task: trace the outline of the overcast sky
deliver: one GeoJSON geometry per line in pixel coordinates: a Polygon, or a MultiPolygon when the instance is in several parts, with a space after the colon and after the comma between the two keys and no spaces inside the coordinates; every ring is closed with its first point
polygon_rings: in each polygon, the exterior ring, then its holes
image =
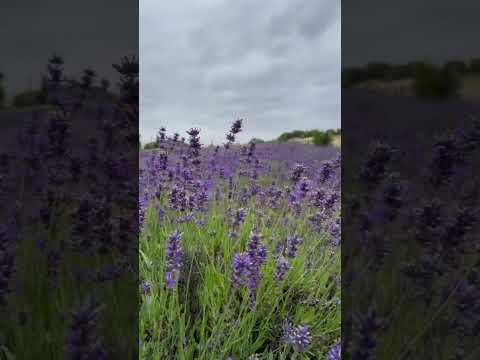
{"type": "Polygon", "coordinates": [[[55,52],[64,57],[65,63],[65,75],[77,77],[84,68],[91,67],[97,71],[100,77],[107,77],[113,82],[118,81],[118,75],[112,67],[112,63],[118,63],[124,55],[138,54],[138,2],[129,0],[84,0],[80,1],[46,0],[39,2],[24,0],[0,2],[0,70],[5,76],[5,86],[9,97],[32,87],[38,88],[42,74],[46,73],[45,68],[49,57],[55,52]]]}
{"type": "Polygon", "coordinates": [[[245,0],[239,1],[217,0],[177,0],[173,2],[152,0],[140,0],[140,131],[143,142],[152,140],[160,126],[166,126],[168,131],[184,134],[191,127],[201,127],[203,144],[222,142],[231,122],[237,118],[244,118],[245,130],[239,138],[242,142],[254,137],[273,139],[285,131],[317,128],[324,129],[340,127],[341,12],[339,0],[245,0]]]}
{"type": "Polygon", "coordinates": [[[374,61],[382,61],[394,63],[406,63],[410,61],[423,60],[438,63],[443,63],[450,60],[467,60],[472,57],[480,57],[480,50],[478,45],[480,2],[468,0],[459,0],[455,1],[447,0],[406,0],[394,2],[381,0],[342,0],[342,61],[344,66],[359,65],[374,61]]]}

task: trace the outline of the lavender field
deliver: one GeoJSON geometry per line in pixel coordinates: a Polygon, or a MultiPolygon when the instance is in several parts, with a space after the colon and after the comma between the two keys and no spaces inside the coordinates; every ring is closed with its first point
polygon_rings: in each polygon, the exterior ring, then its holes
{"type": "Polygon", "coordinates": [[[138,172],[138,119],[136,115],[138,86],[138,63],[135,57],[126,57],[113,66],[119,73],[119,83],[123,86],[119,99],[108,103],[90,96],[94,73],[84,78],[81,89],[65,84],[61,58],[53,56],[49,61],[46,86],[48,95],[49,108],[15,110],[9,109],[0,111],[1,126],[0,141],[0,199],[4,205],[0,213],[0,359],[138,359],[138,336],[131,326],[138,321],[138,237],[137,215],[138,187],[135,180],[138,172]]]}
{"type": "Polygon", "coordinates": [[[202,147],[200,128],[187,130],[186,140],[182,141],[179,134],[169,134],[162,127],[158,137],[159,149],[140,152],[140,276],[141,280],[140,331],[140,359],[340,359],[340,330],[341,314],[340,291],[340,152],[338,148],[298,144],[235,144],[235,137],[242,129],[242,121],[235,121],[222,146],[202,147]]]}
{"type": "Polygon", "coordinates": [[[342,93],[342,122],[344,126],[342,167],[347,170],[342,175],[342,213],[343,217],[342,266],[342,305],[345,310],[343,316],[342,347],[348,359],[478,359],[480,353],[479,340],[480,328],[478,297],[480,286],[479,235],[479,191],[480,127],[478,104],[455,99],[447,101],[428,101],[412,97],[390,96],[355,89],[342,93]]]}

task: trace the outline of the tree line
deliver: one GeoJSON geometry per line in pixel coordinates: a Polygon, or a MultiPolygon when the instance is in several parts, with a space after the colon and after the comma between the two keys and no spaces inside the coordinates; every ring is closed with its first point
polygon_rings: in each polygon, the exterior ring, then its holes
{"type": "Polygon", "coordinates": [[[324,131],[316,129],[312,130],[295,130],[290,132],[286,132],[280,135],[277,140],[279,142],[285,142],[297,138],[312,138],[313,144],[318,145],[328,145],[332,144],[336,136],[340,135],[341,129],[329,129],[324,131]]]}
{"type": "Polygon", "coordinates": [[[14,95],[10,101],[8,101],[5,89],[6,76],[0,71],[0,108],[10,107],[15,108],[24,108],[47,105],[47,78],[54,79],[59,83],[67,83],[71,86],[77,86],[83,89],[90,89],[96,86],[106,92],[110,90],[110,81],[105,78],[99,79],[96,71],[90,68],[84,69],[79,80],[72,78],[68,78],[63,75],[63,70],[64,61],[63,57],[53,54],[48,60],[47,68],[48,74],[43,76],[38,87],[34,89],[29,89],[21,91],[14,95]]]}
{"type": "Polygon", "coordinates": [[[415,94],[420,97],[431,98],[448,98],[457,96],[461,85],[461,77],[470,74],[480,74],[480,58],[474,58],[467,61],[457,60],[448,61],[442,64],[435,64],[425,61],[416,61],[405,64],[392,64],[381,62],[372,62],[362,66],[343,68],[341,76],[342,88],[346,89],[351,87],[372,80],[387,81],[393,81],[405,79],[413,79],[413,90],[415,94]]]}

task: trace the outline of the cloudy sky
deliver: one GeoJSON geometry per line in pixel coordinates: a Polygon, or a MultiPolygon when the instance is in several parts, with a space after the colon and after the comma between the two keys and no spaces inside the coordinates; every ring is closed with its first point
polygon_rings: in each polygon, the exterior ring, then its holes
{"type": "Polygon", "coordinates": [[[203,143],[222,142],[231,122],[237,118],[245,118],[245,130],[238,139],[243,142],[255,137],[271,140],[287,130],[321,128],[340,128],[341,13],[339,0],[266,0],[262,1],[194,0],[177,0],[173,2],[150,0],[140,0],[140,131],[143,142],[152,140],[160,126],[166,126],[169,131],[183,133],[191,127],[201,127],[203,143]]]}
{"type": "Polygon", "coordinates": [[[373,61],[384,61],[394,63],[404,63],[417,60],[426,60],[431,62],[440,63],[450,60],[466,60],[472,57],[480,57],[478,43],[480,2],[468,0],[453,1],[449,0],[405,0],[394,3],[382,0],[342,0],[342,61],[345,66],[360,65],[373,61]]]}
{"type": "Polygon", "coordinates": [[[39,2],[26,0],[0,2],[0,43],[1,49],[0,70],[5,76],[4,86],[10,98],[20,91],[38,87],[49,57],[56,52],[65,59],[65,75],[78,77],[84,68],[93,67],[101,77],[109,78],[112,83],[118,81],[118,75],[112,67],[112,63],[117,63],[125,55],[138,54],[138,2],[129,0],[84,0],[80,1],[46,0],[39,2]]]}

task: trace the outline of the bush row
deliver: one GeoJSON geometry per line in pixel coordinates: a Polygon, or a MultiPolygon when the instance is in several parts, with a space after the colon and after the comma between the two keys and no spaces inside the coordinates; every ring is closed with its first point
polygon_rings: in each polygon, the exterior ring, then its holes
{"type": "Polygon", "coordinates": [[[449,61],[442,65],[436,65],[422,61],[417,61],[404,64],[395,65],[386,63],[370,63],[361,67],[350,67],[342,70],[342,88],[347,88],[371,80],[392,81],[410,78],[415,80],[413,88],[415,94],[420,97],[431,98],[447,98],[456,96],[461,85],[460,76],[467,74],[480,74],[480,57],[467,62],[463,61],[449,61]]]}
{"type": "MultiPolygon", "coordinates": [[[[43,78],[39,89],[31,89],[22,91],[13,96],[10,104],[7,104],[7,99],[4,81],[4,75],[0,71],[0,108],[3,108],[7,106],[11,106],[15,108],[22,108],[46,105],[47,103],[47,92],[45,78],[43,78]]],[[[89,68],[88,68],[83,71],[80,81],[78,81],[72,78],[71,79],[61,78],[61,74],[55,76],[59,76],[58,81],[69,81],[78,84],[78,86],[84,89],[90,89],[97,83],[97,75],[95,71],[89,68]]],[[[110,87],[109,79],[103,78],[98,83],[100,88],[107,92],[110,87]]],[[[54,60],[59,61],[59,65],[63,64],[63,59],[59,58],[55,58],[54,60]]]]}
{"type": "Polygon", "coordinates": [[[279,142],[285,142],[295,138],[313,138],[313,143],[316,145],[328,145],[332,143],[336,135],[340,135],[340,129],[329,129],[325,131],[318,130],[309,130],[305,131],[301,130],[295,130],[291,132],[286,132],[280,135],[277,140],[279,142]]]}
{"type": "MultiPolygon", "coordinates": [[[[414,61],[406,64],[391,64],[380,62],[373,62],[369,63],[364,66],[351,67],[347,67],[342,70],[342,86],[346,87],[370,80],[398,80],[408,78],[414,78],[423,68],[433,66],[426,61],[414,61]]],[[[476,58],[469,61],[461,61],[457,60],[447,62],[442,65],[436,67],[460,74],[475,73],[480,73],[480,58],[476,58]]]]}

